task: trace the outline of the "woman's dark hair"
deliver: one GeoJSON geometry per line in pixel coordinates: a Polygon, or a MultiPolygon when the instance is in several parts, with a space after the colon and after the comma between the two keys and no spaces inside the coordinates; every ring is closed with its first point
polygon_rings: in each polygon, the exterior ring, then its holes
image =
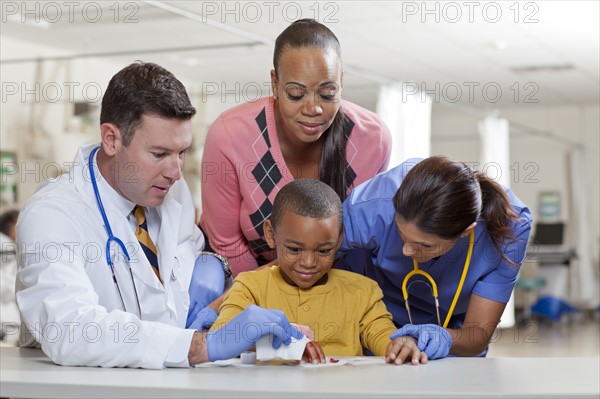
{"type": "Polygon", "coordinates": [[[140,124],[144,114],[157,116],[171,119],[190,120],[196,111],[190,101],[184,86],[173,74],[157,64],[151,63],[146,63],[139,61],[124,68],[112,77],[104,94],[101,107],[100,123],[113,123],[120,129],[125,146],[128,146],[132,139],[135,130],[140,124]]]}
{"type": "Polygon", "coordinates": [[[396,211],[406,222],[413,223],[422,231],[448,240],[458,238],[463,231],[480,217],[484,219],[493,244],[503,259],[514,265],[515,263],[508,259],[501,249],[501,245],[514,240],[511,224],[517,217],[503,188],[497,183],[482,173],[474,171],[463,163],[440,156],[434,156],[417,163],[406,175],[394,198],[394,206],[396,211]]]}
{"type": "Polygon", "coordinates": [[[10,236],[10,231],[13,226],[16,225],[19,214],[19,210],[10,210],[3,213],[0,217],[0,232],[6,236],[10,236]]]}
{"type": "MultiPolygon", "coordinates": [[[[344,200],[350,187],[348,182],[352,180],[347,178],[348,165],[346,158],[346,147],[350,130],[347,127],[352,125],[352,121],[346,116],[340,107],[331,125],[325,133],[325,138],[319,167],[320,173],[319,179],[333,188],[340,198],[344,200]]],[[[282,55],[287,49],[296,48],[314,47],[325,50],[334,50],[341,64],[341,46],[335,34],[324,25],[312,19],[301,19],[294,22],[283,31],[276,39],[273,60],[274,69],[277,77],[279,73],[279,61],[282,55]]]]}

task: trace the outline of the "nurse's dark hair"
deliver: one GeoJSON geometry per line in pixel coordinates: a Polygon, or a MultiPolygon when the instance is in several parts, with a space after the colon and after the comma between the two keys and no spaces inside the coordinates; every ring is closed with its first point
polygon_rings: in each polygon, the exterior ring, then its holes
{"type": "Polygon", "coordinates": [[[173,74],[157,64],[138,61],[124,68],[112,77],[104,94],[101,107],[100,123],[113,123],[119,128],[125,146],[129,145],[136,129],[141,124],[143,115],[151,115],[159,117],[184,121],[192,118],[196,111],[192,105],[184,86],[173,74]]]}
{"type": "Polygon", "coordinates": [[[473,170],[463,163],[441,156],[434,156],[417,163],[406,175],[393,200],[396,213],[406,222],[415,224],[422,232],[450,240],[457,239],[465,229],[481,217],[485,221],[488,233],[494,246],[503,259],[516,266],[502,251],[501,246],[514,241],[514,235],[511,224],[517,217],[503,188],[484,174],[473,170]]]}
{"type": "Polygon", "coordinates": [[[290,212],[305,217],[322,219],[337,216],[340,233],[342,230],[342,203],[339,197],[331,187],[323,182],[317,180],[305,179],[296,179],[283,187],[278,193],[274,201],[271,214],[269,218],[275,231],[280,224],[285,213],[290,212]]]}
{"type": "MultiPolygon", "coordinates": [[[[352,123],[340,107],[331,125],[324,134],[325,139],[320,161],[320,174],[319,179],[331,186],[341,199],[345,199],[350,188],[349,184],[350,180],[347,175],[349,166],[346,159],[346,147],[348,140],[345,127],[352,123]]],[[[283,53],[288,49],[295,49],[312,47],[325,51],[332,51],[337,55],[341,68],[342,62],[340,43],[334,33],[324,25],[312,19],[300,19],[288,26],[276,39],[273,60],[274,69],[278,80],[280,68],[279,62],[283,53]]]]}

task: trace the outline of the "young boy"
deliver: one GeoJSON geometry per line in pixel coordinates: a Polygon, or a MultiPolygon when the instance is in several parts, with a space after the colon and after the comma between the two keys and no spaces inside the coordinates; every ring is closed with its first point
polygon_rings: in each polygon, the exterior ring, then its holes
{"type": "Polygon", "coordinates": [[[269,246],[277,251],[277,265],[239,274],[220,308],[219,316],[213,326],[213,330],[229,321],[251,304],[283,311],[290,322],[310,327],[314,335],[314,342],[319,344],[306,347],[312,353],[304,358],[325,362],[325,356],[361,356],[365,347],[377,356],[385,356],[388,363],[402,364],[406,360],[411,360],[413,364],[426,363],[428,357],[417,349],[415,341],[407,336],[391,341],[389,336],[397,330],[382,300],[383,294],[376,282],[358,274],[332,268],[336,251],[341,243],[343,234],[341,201],[335,192],[326,184],[316,180],[298,179],[284,186],[279,192],[274,202],[271,216],[264,224],[265,237],[269,246]]]}

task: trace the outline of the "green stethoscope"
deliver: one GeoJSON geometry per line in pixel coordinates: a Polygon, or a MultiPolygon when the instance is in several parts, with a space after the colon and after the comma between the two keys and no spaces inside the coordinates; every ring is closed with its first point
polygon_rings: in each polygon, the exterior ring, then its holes
{"type": "Polygon", "coordinates": [[[448,326],[451,317],[463,287],[470,264],[474,243],[474,229],[470,233],[470,234],[468,251],[460,280],[451,305],[443,325],[441,323],[440,313],[439,309],[438,290],[437,285],[432,276],[428,273],[420,269],[417,261],[413,259],[413,270],[406,275],[402,283],[402,291],[405,304],[409,319],[410,324],[413,324],[408,297],[407,283],[414,275],[421,275],[427,279],[430,282],[433,296],[435,301],[436,311],[438,324],[444,328],[448,326]]]}

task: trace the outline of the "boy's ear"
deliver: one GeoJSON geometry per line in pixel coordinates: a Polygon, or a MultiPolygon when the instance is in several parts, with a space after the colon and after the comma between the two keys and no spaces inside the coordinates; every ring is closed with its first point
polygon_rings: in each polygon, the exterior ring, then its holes
{"type": "Polygon", "coordinates": [[[265,240],[271,249],[275,249],[276,245],[275,244],[274,230],[270,220],[268,219],[266,220],[265,220],[263,228],[265,236],[265,240]]]}
{"type": "Polygon", "coordinates": [[[338,241],[336,245],[336,250],[340,248],[341,244],[342,243],[345,232],[345,230],[343,226],[342,226],[338,241]]]}

